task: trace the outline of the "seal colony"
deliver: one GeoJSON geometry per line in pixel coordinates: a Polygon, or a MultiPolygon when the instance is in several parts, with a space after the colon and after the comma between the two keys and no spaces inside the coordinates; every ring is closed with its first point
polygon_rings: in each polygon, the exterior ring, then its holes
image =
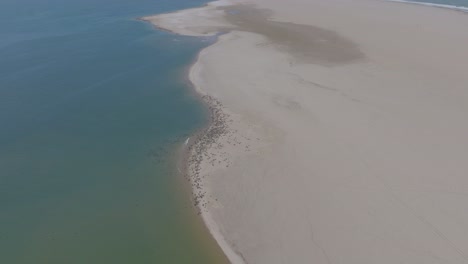
{"type": "MultiPolygon", "coordinates": [[[[222,160],[217,160],[221,157],[219,157],[209,151],[213,147],[217,149],[222,148],[222,144],[217,140],[222,136],[233,133],[228,130],[227,119],[227,115],[223,113],[221,104],[215,99],[209,96],[203,96],[202,98],[207,105],[211,114],[211,118],[209,126],[204,130],[188,148],[189,155],[187,179],[190,180],[194,193],[194,206],[201,210],[205,208],[208,202],[205,196],[207,192],[203,187],[202,179],[206,176],[201,174],[201,169],[202,161],[205,160],[209,162],[213,166],[217,163],[228,162],[227,158],[223,158],[222,160]]],[[[228,167],[229,163],[225,166],[228,167]]]]}
{"type": "Polygon", "coordinates": [[[175,33],[193,36],[219,36],[217,42],[202,51],[190,71],[189,78],[211,112],[211,124],[189,143],[187,175],[193,187],[194,201],[211,233],[232,263],[348,263],[425,263],[468,263],[468,180],[467,176],[468,136],[468,84],[466,48],[468,44],[468,15],[448,10],[375,0],[248,0],[228,2],[223,0],[210,3],[203,7],[142,18],[158,27],[175,33]]]}

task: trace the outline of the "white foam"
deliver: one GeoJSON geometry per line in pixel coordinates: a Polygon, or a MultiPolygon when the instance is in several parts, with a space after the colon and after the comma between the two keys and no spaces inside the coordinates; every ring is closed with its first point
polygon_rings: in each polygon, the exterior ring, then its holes
{"type": "Polygon", "coordinates": [[[451,5],[439,4],[435,3],[419,2],[412,1],[398,0],[388,0],[388,1],[404,3],[415,4],[433,7],[443,8],[455,10],[459,11],[468,12],[468,7],[451,5]]]}

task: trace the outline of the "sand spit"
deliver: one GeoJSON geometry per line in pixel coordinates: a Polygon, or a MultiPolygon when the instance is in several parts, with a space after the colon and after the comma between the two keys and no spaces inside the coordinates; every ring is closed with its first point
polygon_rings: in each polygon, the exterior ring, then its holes
{"type": "Polygon", "coordinates": [[[140,18],[141,20],[150,22],[157,28],[163,30],[172,32],[183,35],[192,36],[211,36],[216,35],[221,27],[227,29],[232,26],[224,19],[224,12],[221,7],[232,5],[230,1],[222,0],[207,3],[204,7],[182,10],[177,12],[144,17],[140,18]]]}
{"type": "Polygon", "coordinates": [[[213,35],[223,32],[217,43],[203,50],[190,72],[190,79],[213,112],[211,126],[195,140],[191,140],[188,175],[194,187],[195,201],[208,228],[233,263],[341,263],[345,264],[380,263],[468,263],[468,142],[465,138],[468,133],[468,77],[467,73],[468,15],[459,12],[374,0],[245,0],[232,3],[225,1],[213,2],[205,7],[145,18],[158,26],[176,33],[197,36],[213,35]]]}

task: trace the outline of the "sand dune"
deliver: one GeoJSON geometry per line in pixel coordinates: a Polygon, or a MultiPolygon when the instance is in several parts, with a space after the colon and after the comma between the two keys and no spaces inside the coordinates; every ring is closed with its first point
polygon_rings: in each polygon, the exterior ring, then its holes
{"type": "Polygon", "coordinates": [[[224,1],[202,8],[146,18],[158,26],[177,33],[197,36],[226,32],[216,44],[204,50],[190,72],[190,79],[207,101],[216,102],[212,107],[220,123],[207,135],[213,140],[201,140],[192,150],[193,159],[189,173],[199,181],[202,195],[199,202],[203,218],[233,263],[370,263],[468,263],[468,51],[468,15],[455,11],[374,0],[245,0],[231,3],[224,1]]]}

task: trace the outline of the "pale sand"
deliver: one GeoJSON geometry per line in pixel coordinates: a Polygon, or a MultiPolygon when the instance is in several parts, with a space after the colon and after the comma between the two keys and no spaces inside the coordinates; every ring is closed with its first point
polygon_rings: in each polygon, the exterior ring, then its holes
{"type": "Polygon", "coordinates": [[[198,198],[203,217],[214,236],[233,263],[341,263],[345,264],[444,263],[468,263],[468,29],[468,15],[448,10],[373,0],[245,0],[257,6],[210,6],[150,18],[156,25],[175,32],[190,35],[212,35],[230,29],[216,44],[204,50],[190,72],[190,78],[199,92],[221,102],[213,107],[219,118],[205,140],[200,140],[192,150],[191,176],[201,189],[196,189],[196,195],[205,194],[198,198]]]}

